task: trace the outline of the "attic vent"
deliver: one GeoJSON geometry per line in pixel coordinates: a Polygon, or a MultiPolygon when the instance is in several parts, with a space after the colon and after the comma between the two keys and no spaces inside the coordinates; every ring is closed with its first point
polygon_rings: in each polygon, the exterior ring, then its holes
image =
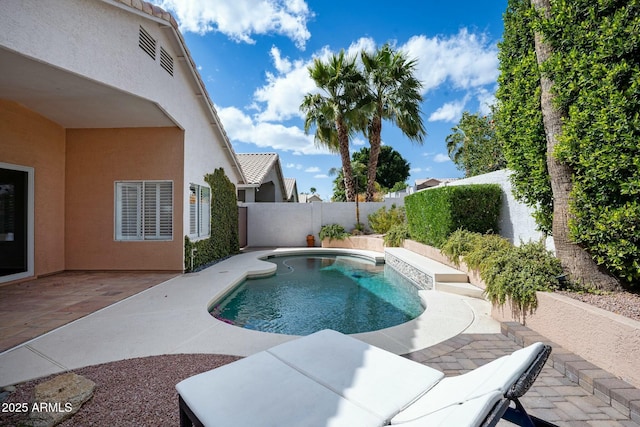
{"type": "Polygon", "coordinates": [[[156,59],[156,40],[140,25],[139,40],[139,47],[148,54],[151,58],[156,59]]]}
{"type": "Polygon", "coordinates": [[[160,63],[163,69],[164,68],[172,77],[174,73],[174,61],[172,57],[165,49],[161,47],[160,50],[160,63]]]}

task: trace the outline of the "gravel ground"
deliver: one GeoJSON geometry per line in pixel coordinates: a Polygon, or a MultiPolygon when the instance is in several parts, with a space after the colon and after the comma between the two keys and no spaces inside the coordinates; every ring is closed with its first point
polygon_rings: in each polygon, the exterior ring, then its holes
{"type": "MultiPolygon", "coordinates": [[[[185,354],[144,357],[82,368],[72,371],[95,382],[96,386],[93,396],[72,418],[58,425],[67,427],[74,426],[127,426],[179,426],[178,396],[174,386],[181,380],[191,376],[223,365],[239,359],[239,357],[201,354],[185,354]]],[[[19,385],[16,391],[10,394],[5,403],[32,403],[35,385],[52,378],[48,377],[32,381],[19,385]]],[[[29,414],[0,412],[0,426],[21,426],[27,424],[29,414]]]]}
{"type": "Polygon", "coordinates": [[[568,292],[558,292],[564,295],[603,309],[635,320],[640,321],[640,294],[627,292],[619,292],[608,294],[595,294],[568,292]]]}
{"type": "MultiPolygon", "coordinates": [[[[94,395],[73,417],[59,425],[64,427],[81,426],[166,426],[179,424],[178,400],[175,384],[188,377],[240,359],[233,356],[194,354],[168,355],[131,359],[87,367],[72,371],[97,383],[94,395]]],[[[583,294],[568,292],[561,292],[562,294],[609,311],[640,321],[640,294],[625,292],[610,294],[583,294]]],[[[31,403],[35,385],[51,378],[50,376],[18,385],[16,391],[10,394],[4,403],[31,403]]],[[[0,426],[23,426],[28,420],[28,414],[0,412],[0,426]]]]}

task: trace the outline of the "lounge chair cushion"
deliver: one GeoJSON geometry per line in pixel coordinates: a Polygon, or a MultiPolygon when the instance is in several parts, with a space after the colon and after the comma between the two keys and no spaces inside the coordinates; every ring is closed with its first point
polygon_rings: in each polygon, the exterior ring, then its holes
{"type": "MultiPolygon", "coordinates": [[[[453,426],[460,427],[481,425],[482,423],[497,404],[508,405],[501,393],[496,391],[461,403],[448,406],[439,410],[413,420],[402,423],[402,427],[435,427],[439,426],[448,427],[453,426]]],[[[501,411],[498,418],[502,413],[501,411]]]]}
{"type": "Polygon", "coordinates": [[[298,340],[293,340],[275,347],[267,351],[288,365],[343,397],[388,421],[409,403],[421,396],[442,379],[445,375],[437,370],[409,360],[332,330],[324,330],[298,340]]]}
{"type": "Polygon", "coordinates": [[[176,385],[176,389],[184,401],[201,423],[206,426],[215,425],[241,427],[270,426],[279,427],[292,426],[328,426],[332,427],[379,426],[384,425],[384,420],[338,395],[285,364],[267,352],[261,352],[252,356],[184,380],[176,385]]]}
{"type": "Polygon", "coordinates": [[[544,347],[543,343],[536,343],[516,351],[510,355],[504,356],[462,375],[444,378],[419,399],[406,408],[392,419],[392,424],[403,423],[431,413],[445,407],[460,403],[494,392],[498,392],[504,395],[507,391],[535,360],[544,347]]]}

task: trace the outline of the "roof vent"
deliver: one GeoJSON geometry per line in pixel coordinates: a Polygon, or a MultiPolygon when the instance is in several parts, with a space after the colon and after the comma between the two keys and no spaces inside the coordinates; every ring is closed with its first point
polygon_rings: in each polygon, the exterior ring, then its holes
{"type": "Polygon", "coordinates": [[[174,74],[174,62],[173,58],[165,49],[161,47],[160,50],[160,64],[164,70],[165,69],[172,77],[174,74]]]}
{"type": "Polygon", "coordinates": [[[148,54],[151,58],[156,59],[156,40],[140,25],[139,40],[139,47],[148,54]]]}

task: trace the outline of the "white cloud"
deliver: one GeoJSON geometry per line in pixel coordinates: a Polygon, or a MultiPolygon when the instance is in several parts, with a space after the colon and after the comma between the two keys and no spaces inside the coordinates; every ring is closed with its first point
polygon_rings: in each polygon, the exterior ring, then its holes
{"type": "Polygon", "coordinates": [[[179,23],[181,30],[203,34],[213,31],[223,33],[233,40],[252,44],[256,42],[251,36],[266,34],[278,34],[290,38],[299,48],[304,49],[306,42],[311,36],[306,24],[313,16],[305,0],[151,0],[156,4],[173,13],[179,23]]]}
{"type": "Polygon", "coordinates": [[[495,94],[490,92],[484,88],[480,88],[476,96],[478,101],[479,107],[479,112],[484,115],[488,115],[491,114],[491,107],[496,101],[495,94]]]}
{"type": "Polygon", "coordinates": [[[409,172],[411,173],[409,174],[413,174],[422,172],[422,168],[411,168],[409,172]]]}
{"type": "Polygon", "coordinates": [[[217,107],[217,111],[228,135],[231,140],[254,144],[259,147],[268,147],[276,150],[289,151],[296,155],[307,154],[329,154],[327,150],[316,147],[314,143],[313,136],[304,134],[303,130],[294,126],[289,127],[279,124],[260,122],[255,122],[251,117],[234,107],[217,107]]]}
{"type": "Polygon", "coordinates": [[[272,73],[267,73],[267,84],[257,89],[254,93],[255,106],[261,111],[256,118],[260,121],[280,121],[303,116],[299,108],[305,95],[317,89],[313,81],[309,76],[308,68],[313,62],[298,60],[292,62],[281,58],[273,56],[273,48],[272,53],[276,69],[288,69],[289,71],[276,75],[272,73]],[[286,61],[287,66],[283,61],[286,61]]]}
{"type": "Polygon", "coordinates": [[[439,153],[435,155],[433,160],[437,163],[442,163],[449,162],[451,161],[450,157],[447,154],[439,153]]]}
{"type": "Polygon", "coordinates": [[[362,138],[357,136],[351,140],[351,144],[355,146],[363,146],[368,143],[362,138]]]}
{"type": "Polygon", "coordinates": [[[281,73],[286,73],[291,71],[292,65],[291,61],[287,58],[282,58],[280,51],[276,46],[272,46],[271,51],[270,49],[270,54],[273,59],[274,65],[277,71],[281,73]]]}
{"type": "Polygon", "coordinates": [[[413,37],[400,48],[407,53],[409,58],[417,58],[417,77],[422,81],[424,93],[434,89],[447,81],[451,82],[455,88],[468,89],[494,83],[498,75],[497,46],[489,41],[486,36],[473,34],[466,29],[461,29],[458,33],[448,38],[444,38],[439,36],[431,38],[421,35],[413,37]]]}
{"type": "Polygon", "coordinates": [[[315,173],[320,172],[321,169],[318,167],[310,167],[306,169],[305,168],[305,172],[311,173],[315,173]]]}
{"type": "Polygon", "coordinates": [[[288,163],[284,166],[289,169],[293,168],[294,169],[301,170],[303,167],[303,165],[299,164],[292,163],[288,163]]]}
{"type": "Polygon", "coordinates": [[[448,122],[458,122],[461,117],[468,99],[465,96],[465,99],[446,103],[430,115],[428,119],[429,122],[441,121],[448,122]]]}
{"type": "Polygon", "coordinates": [[[314,176],[314,178],[319,179],[325,179],[329,178],[329,176],[325,174],[318,174],[314,176]]]}

